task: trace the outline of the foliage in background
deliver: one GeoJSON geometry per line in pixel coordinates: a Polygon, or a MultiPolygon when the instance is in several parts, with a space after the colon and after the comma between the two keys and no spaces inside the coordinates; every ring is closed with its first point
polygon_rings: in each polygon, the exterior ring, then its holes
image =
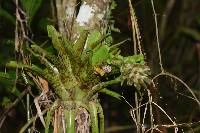
{"type": "MultiPolygon", "coordinates": [[[[163,59],[163,63],[165,67],[168,71],[172,72],[180,76],[185,81],[193,88],[196,95],[200,98],[199,91],[200,82],[199,73],[200,56],[199,41],[199,19],[195,16],[199,10],[197,6],[200,2],[196,0],[192,3],[188,3],[187,1],[175,1],[171,8],[171,11],[167,10],[170,7],[167,7],[168,3],[169,2],[162,0],[156,2],[156,5],[160,26],[164,20],[162,16],[164,16],[167,18],[165,27],[161,36],[160,34],[161,50],[163,59]]],[[[182,85],[177,84],[177,82],[169,78],[169,82],[161,78],[157,87],[160,88],[158,92],[156,90],[158,102],[170,115],[176,117],[178,122],[188,122],[199,121],[199,109],[195,104],[184,96],[189,94],[182,85]],[[191,113],[190,107],[194,109],[191,113]],[[174,108],[175,102],[177,106],[174,108]]],[[[151,9],[151,5],[149,1],[137,1],[135,5],[137,16],[139,16],[139,23],[142,31],[142,35],[144,44],[144,48],[147,54],[148,62],[152,69],[155,75],[158,71],[158,64],[156,48],[154,35],[154,24],[153,17],[151,9]]],[[[8,11],[2,7],[0,11],[0,16],[2,16],[4,23],[1,22],[4,27],[1,26],[1,34],[0,38],[4,49],[8,49],[5,45],[8,40],[13,41],[13,35],[7,34],[9,33],[2,34],[5,30],[13,31],[14,28],[5,26],[6,23],[15,24],[14,13],[13,11],[8,11]]],[[[19,89],[18,93],[14,93],[13,97],[13,86],[15,79],[15,74],[11,79],[12,82],[6,82],[5,80],[1,83],[2,107],[9,106],[7,105],[17,97],[22,90],[19,89]],[[5,94],[5,89],[7,91],[5,94]]],[[[127,36],[131,36],[130,33],[124,34],[126,33],[122,31],[130,31],[130,24],[127,24],[128,20],[124,22],[118,15],[123,14],[122,16],[128,12],[123,6],[127,7],[124,2],[118,1],[117,0],[118,6],[115,11],[117,15],[114,19],[118,20],[116,22],[121,30],[120,38],[126,38],[127,36]]],[[[30,16],[29,19],[29,25],[33,19],[32,26],[36,25],[33,20],[35,15],[37,16],[37,11],[40,5],[35,2],[35,7],[32,11],[28,11],[30,16]]],[[[129,48],[130,50],[130,45],[122,47],[122,54],[130,53],[129,48]]],[[[161,117],[163,122],[168,122],[164,115],[155,117],[161,117]]],[[[13,48],[10,48],[9,54],[8,56],[13,57],[13,48]]],[[[30,9],[28,7],[32,1],[30,1],[23,4],[28,6],[23,9],[30,9]]],[[[37,32],[41,32],[41,29],[34,30],[35,37],[37,32]]],[[[42,21],[41,17],[36,17],[39,18],[36,22],[42,21]]],[[[2,71],[4,69],[3,62],[1,65],[2,71]]],[[[46,33],[40,34],[46,38],[46,33]]],[[[3,2],[2,6],[6,6],[6,2],[3,2]]],[[[115,104],[119,107],[118,103],[108,103],[111,104],[115,104]]],[[[133,101],[132,97],[127,101],[133,101]]],[[[44,24],[45,26],[41,28],[45,29],[46,25],[47,24],[44,24]]],[[[44,41],[43,39],[37,41],[39,42],[44,41]]],[[[2,53],[0,57],[5,56],[2,53]]],[[[5,75],[6,78],[10,75],[5,75]]],[[[117,39],[119,38],[116,33],[117,39]]],[[[49,2],[44,2],[45,4],[49,2]]],[[[34,5],[33,3],[30,5],[34,5]]]]}

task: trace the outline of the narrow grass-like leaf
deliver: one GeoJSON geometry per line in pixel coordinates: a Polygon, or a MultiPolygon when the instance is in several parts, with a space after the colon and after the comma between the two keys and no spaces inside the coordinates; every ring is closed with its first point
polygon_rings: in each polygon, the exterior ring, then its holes
{"type": "Polygon", "coordinates": [[[37,12],[40,7],[42,3],[42,0],[21,0],[22,6],[25,11],[28,18],[28,23],[30,24],[32,21],[37,12]]]}
{"type": "Polygon", "coordinates": [[[88,34],[88,31],[82,31],[78,39],[74,45],[73,48],[76,53],[76,54],[79,58],[82,53],[84,48],[84,46],[85,46],[88,34]]]}
{"type": "Polygon", "coordinates": [[[122,96],[118,93],[105,88],[101,90],[100,89],[100,93],[103,93],[111,96],[119,100],[121,100],[122,96]]]}
{"type": "Polygon", "coordinates": [[[185,34],[198,41],[200,41],[200,32],[194,29],[185,27],[181,27],[183,28],[180,28],[180,31],[185,34]]]}
{"type": "Polygon", "coordinates": [[[0,16],[4,17],[5,18],[10,21],[14,26],[15,24],[15,20],[14,16],[13,16],[6,10],[2,8],[0,8],[0,16]]]}

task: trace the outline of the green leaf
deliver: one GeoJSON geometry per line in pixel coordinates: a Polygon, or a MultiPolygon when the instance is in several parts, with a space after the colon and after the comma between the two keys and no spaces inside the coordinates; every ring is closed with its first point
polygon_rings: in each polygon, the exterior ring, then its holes
{"type": "Polygon", "coordinates": [[[7,63],[6,66],[12,68],[14,68],[25,69],[34,71],[38,73],[43,73],[43,70],[37,66],[35,65],[31,65],[33,66],[26,65],[22,63],[19,63],[15,61],[11,61],[7,63]]]}
{"type": "Polygon", "coordinates": [[[184,27],[180,29],[180,31],[187,35],[188,35],[194,39],[198,41],[200,41],[200,32],[194,29],[184,27]]]}
{"type": "Polygon", "coordinates": [[[125,63],[134,64],[143,64],[144,62],[144,55],[142,54],[137,54],[139,55],[127,56],[129,57],[124,57],[124,59],[123,59],[125,63]]]}
{"type": "Polygon", "coordinates": [[[87,39],[88,33],[88,31],[85,31],[85,30],[81,32],[79,37],[73,47],[74,51],[75,53],[76,51],[76,54],[79,58],[82,53],[87,39]]]}
{"type": "Polygon", "coordinates": [[[109,46],[105,45],[103,45],[100,47],[95,51],[94,52],[92,58],[92,65],[94,66],[100,64],[104,62],[106,62],[109,57],[109,46]]]}
{"type": "Polygon", "coordinates": [[[108,89],[104,88],[105,89],[100,90],[100,92],[111,96],[119,100],[121,100],[122,96],[118,93],[114,91],[112,91],[108,89]]]}
{"type": "Polygon", "coordinates": [[[62,39],[63,39],[61,34],[51,25],[48,25],[47,28],[48,35],[52,40],[53,46],[57,51],[59,53],[62,55],[66,55],[66,50],[65,52],[64,44],[62,39]]]}
{"type": "Polygon", "coordinates": [[[29,25],[30,25],[36,13],[41,5],[42,1],[43,0],[21,0],[22,6],[25,11],[28,18],[28,21],[29,25]]]}
{"type": "Polygon", "coordinates": [[[11,102],[11,100],[7,97],[3,97],[3,99],[1,104],[5,109],[11,102]]]}
{"type": "Polygon", "coordinates": [[[14,16],[12,16],[9,12],[4,9],[0,8],[0,16],[4,17],[5,18],[10,21],[14,26],[15,24],[15,20],[14,16]]]}
{"type": "Polygon", "coordinates": [[[53,23],[47,18],[42,18],[40,20],[39,19],[38,28],[44,32],[47,32],[47,28],[46,30],[47,25],[51,25],[53,23]]]}
{"type": "Polygon", "coordinates": [[[198,25],[200,25],[200,15],[198,15],[196,19],[198,25]]]}
{"type": "Polygon", "coordinates": [[[101,38],[101,33],[97,30],[95,30],[91,32],[88,37],[87,42],[87,48],[92,49],[94,47],[96,46],[91,46],[97,43],[95,42],[98,42],[101,38]]]}
{"type": "Polygon", "coordinates": [[[0,78],[2,78],[11,79],[11,80],[16,78],[16,74],[14,73],[10,73],[0,72],[0,78]]]}

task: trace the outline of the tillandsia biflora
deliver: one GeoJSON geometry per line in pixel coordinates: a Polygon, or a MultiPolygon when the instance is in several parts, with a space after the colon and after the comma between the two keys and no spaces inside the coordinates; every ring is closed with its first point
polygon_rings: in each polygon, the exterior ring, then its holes
{"type": "MultiPolygon", "coordinates": [[[[48,35],[52,42],[54,48],[56,52],[49,52],[39,46],[36,43],[26,47],[27,51],[31,53],[40,63],[39,65],[33,64],[26,64],[14,61],[7,62],[7,67],[22,69],[27,73],[31,73],[32,77],[38,77],[38,79],[46,81],[50,84],[50,89],[46,89],[47,91],[43,91],[38,100],[45,100],[52,101],[42,105],[48,110],[44,120],[42,112],[39,106],[37,109],[39,117],[45,128],[46,133],[50,132],[50,128],[52,123],[54,132],[79,133],[104,133],[104,118],[103,111],[98,94],[103,93],[111,96],[120,100],[122,96],[115,92],[108,89],[109,86],[120,83],[123,84],[125,83],[130,86],[134,85],[137,91],[141,91],[141,88],[145,88],[150,82],[149,76],[150,74],[150,68],[145,64],[144,54],[141,53],[126,57],[120,55],[120,50],[118,47],[121,43],[117,44],[113,44],[111,35],[108,26],[104,26],[101,30],[99,26],[106,13],[110,14],[106,11],[112,7],[108,6],[103,6],[103,4],[110,5],[110,1],[103,0],[99,2],[95,1],[90,1],[83,1],[78,14],[74,20],[70,20],[70,23],[74,21],[71,31],[67,26],[68,31],[65,34],[63,29],[58,31],[51,25],[47,26],[48,35]],[[103,82],[101,79],[106,77],[113,77],[111,78],[107,78],[103,82]],[[88,11],[87,17],[82,13],[88,11]],[[51,97],[50,95],[50,91],[51,89],[51,97]],[[99,28],[94,28],[96,26],[99,28]]],[[[102,22],[107,25],[108,23],[102,22]]],[[[23,132],[24,128],[20,131],[23,132]]]]}

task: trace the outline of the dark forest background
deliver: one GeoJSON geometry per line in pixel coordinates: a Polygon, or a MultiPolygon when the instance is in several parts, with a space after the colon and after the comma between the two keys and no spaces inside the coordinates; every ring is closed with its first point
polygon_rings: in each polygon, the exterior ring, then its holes
{"type": "MultiPolygon", "coordinates": [[[[159,36],[162,58],[162,62],[165,70],[177,76],[190,86],[195,94],[200,99],[200,0],[155,0],[155,5],[158,21],[159,36]]],[[[23,82],[15,85],[16,70],[9,70],[4,66],[7,62],[16,58],[14,50],[15,22],[15,3],[11,0],[0,0],[0,68],[1,72],[9,71],[9,75],[5,76],[0,76],[0,115],[20,96],[24,89],[23,82]]],[[[177,123],[187,123],[200,121],[200,111],[199,107],[190,97],[190,95],[186,88],[178,82],[173,79],[167,77],[163,77],[157,80],[157,88],[155,91],[156,98],[158,103],[171,117],[175,119],[177,123]]],[[[142,36],[142,45],[143,49],[146,54],[146,59],[152,71],[152,77],[160,72],[155,30],[156,30],[152,8],[150,0],[134,0],[133,2],[142,36]]],[[[107,132],[121,132],[126,133],[129,131],[133,131],[134,125],[129,113],[130,106],[125,101],[119,102],[107,96],[101,96],[103,102],[105,115],[107,132]]],[[[51,13],[51,2],[48,0],[41,0],[41,3],[37,3],[38,10],[36,9],[31,19],[30,26],[32,34],[32,39],[36,42],[47,45],[49,41],[47,35],[46,26],[55,22],[51,13]]],[[[120,33],[112,33],[115,42],[119,42],[132,36],[132,32],[127,0],[116,0],[117,6],[113,11],[113,15],[115,22],[115,27],[120,28],[120,33]]],[[[26,96],[21,101],[6,114],[7,116],[0,130],[3,133],[8,133],[15,132],[26,123],[26,106],[25,104],[26,96]]],[[[115,86],[111,89],[121,89],[126,100],[134,106],[134,93],[131,87],[123,86],[115,86]]],[[[124,56],[129,55],[133,52],[133,45],[130,41],[120,47],[124,56]]],[[[164,114],[160,113],[159,118],[162,124],[168,124],[169,122],[164,114]]],[[[195,132],[200,132],[200,125],[192,127],[195,132]]],[[[32,114],[37,113],[34,109],[34,102],[30,105],[33,107],[32,114]]],[[[189,128],[183,128],[183,131],[188,131],[189,128]]],[[[32,92],[37,95],[37,90],[32,92]]],[[[39,121],[37,126],[40,127],[39,121]]]]}

